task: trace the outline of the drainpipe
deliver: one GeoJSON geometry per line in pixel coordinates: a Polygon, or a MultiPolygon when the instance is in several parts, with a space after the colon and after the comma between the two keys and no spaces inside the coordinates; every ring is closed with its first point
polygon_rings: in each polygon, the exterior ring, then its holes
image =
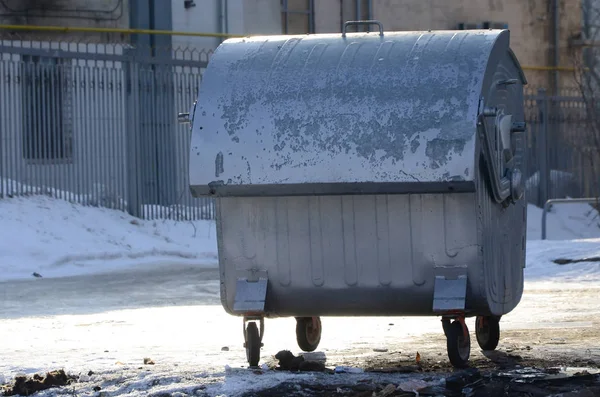
{"type": "Polygon", "coordinates": [[[372,0],[367,0],[368,14],[368,20],[372,20],[373,18],[373,7],[372,0]]]}
{"type": "MultiPolygon", "coordinates": [[[[583,38],[586,39],[590,38],[592,35],[590,34],[591,26],[591,19],[590,15],[591,11],[591,0],[584,0],[583,5],[583,38]]],[[[590,58],[590,53],[587,48],[582,48],[583,64],[584,66],[589,67],[593,64],[590,58]]]]}
{"type": "Polygon", "coordinates": [[[559,65],[559,43],[560,45],[559,30],[560,25],[559,18],[559,0],[552,0],[553,10],[553,20],[552,24],[553,32],[553,43],[554,47],[553,60],[553,65],[555,68],[554,72],[553,81],[554,95],[559,95],[559,72],[557,69],[559,65]]]}
{"type": "MultiPolygon", "coordinates": [[[[361,16],[362,15],[361,10],[361,1],[363,0],[356,0],[356,12],[355,10],[356,16],[356,20],[358,21],[362,19],[361,16]]],[[[356,26],[356,31],[359,31],[359,25],[356,26]]]]}
{"type": "Polygon", "coordinates": [[[344,0],[339,0],[340,12],[340,32],[342,32],[344,23],[345,21],[344,22],[343,4],[344,0]]]}
{"type": "MultiPolygon", "coordinates": [[[[228,4],[227,0],[217,0],[218,2],[219,24],[219,33],[228,33],[228,4]]],[[[222,42],[226,39],[224,38],[220,38],[219,41],[222,42]]]]}

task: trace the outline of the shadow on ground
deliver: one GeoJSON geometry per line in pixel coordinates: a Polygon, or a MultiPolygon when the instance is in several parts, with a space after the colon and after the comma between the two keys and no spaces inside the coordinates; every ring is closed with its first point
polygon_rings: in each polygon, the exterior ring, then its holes
{"type": "Polygon", "coordinates": [[[166,264],[163,268],[139,269],[113,273],[60,278],[33,278],[29,280],[9,281],[0,283],[0,319],[6,319],[36,316],[61,315],[92,314],[115,310],[171,306],[198,305],[220,305],[219,293],[218,269],[205,269],[198,267],[166,264]]]}

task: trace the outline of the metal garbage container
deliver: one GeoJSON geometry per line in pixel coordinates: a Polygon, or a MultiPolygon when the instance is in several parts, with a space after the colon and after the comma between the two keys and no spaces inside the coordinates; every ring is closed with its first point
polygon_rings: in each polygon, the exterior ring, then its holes
{"type": "Polygon", "coordinates": [[[464,317],[475,317],[476,338],[482,349],[494,350],[499,340],[499,318],[514,309],[522,297],[526,239],[526,205],[522,180],[525,148],[523,90],[526,79],[509,43],[510,33],[506,30],[386,32],[378,21],[347,21],[341,34],[251,37],[226,40],[214,51],[203,77],[193,114],[189,170],[191,193],[196,197],[215,197],[222,304],[228,314],[243,317],[245,346],[250,366],[258,365],[265,318],[296,316],[298,345],[307,352],[316,349],[321,337],[321,316],[441,316],[449,358],[454,366],[465,366],[470,356],[470,337],[464,317]],[[347,25],[364,24],[379,26],[379,32],[346,33],[347,25]]]}

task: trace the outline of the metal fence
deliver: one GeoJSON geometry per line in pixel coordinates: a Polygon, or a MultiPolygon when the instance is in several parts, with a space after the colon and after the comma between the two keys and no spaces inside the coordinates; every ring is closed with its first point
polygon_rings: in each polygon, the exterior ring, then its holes
{"type": "MultiPolygon", "coordinates": [[[[148,58],[128,44],[91,44],[0,39],[0,197],[43,193],[83,204],[120,209],[142,218],[214,219],[214,207],[211,200],[191,198],[188,187],[189,126],[177,124],[176,113],[188,110],[196,98],[202,75],[210,54],[191,50],[168,50],[148,58]]],[[[526,115],[528,134],[526,188],[528,200],[540,206],[549,198],[597,196],[598,173],[591,159],[594,152],[588,139],[584,102],[576,95],[548,96],[543,89],[526,94],[526,115]]]]}
{"type": "Polygon", "coordinates": [[[555,96],[549,96],[543,88],[536,91],[528,91],[525,98],[528,141],[526,156],[527,171],[526,192],[528,201],[542,207],[547,199],[564,198],[597,197],[600,183],[598,168],[600,161],[598,150],[593,141],[593,135],[587,114],[585,102],[576,90],[555,96]]]}
{"type": "Polygon", "coordinates": [[[163,50],[162,56],[145,57],[127,44],[91,44],[13,40],[0,40],[0,196],[46,193],[79,203],[125,210],[135,216],[146,218],[209,219],[215,217],[211,200],[194,198],[189,194],[187,168],[190,134],[189,126],[177,124],[177,112],[188,111],[196,98],[203,70],[207,64],[209,53],[184,50],[163,50]]]}

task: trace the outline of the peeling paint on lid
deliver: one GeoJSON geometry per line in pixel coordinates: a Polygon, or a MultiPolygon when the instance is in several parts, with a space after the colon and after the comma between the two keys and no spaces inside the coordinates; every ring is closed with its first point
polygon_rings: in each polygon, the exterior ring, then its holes
{"type": "Polygon", "coordinates": [[[399,32],[341,37],[335,34],[320,35],[259,37],[226,40],[212,57],[203,78],[194,121],[192,143],[202,154],[189,160],[191,185],[206,185],[215,180],[215,155],[228,152],[226,167],[221,168],[218,179],[235,184],[394,182],[421,182],[472,181],[475,175],[476,121],[478,105],[492,53],[506,51],[508,46],[497,39],[507,31],[439,31],[435,32],[399,32]]]}

